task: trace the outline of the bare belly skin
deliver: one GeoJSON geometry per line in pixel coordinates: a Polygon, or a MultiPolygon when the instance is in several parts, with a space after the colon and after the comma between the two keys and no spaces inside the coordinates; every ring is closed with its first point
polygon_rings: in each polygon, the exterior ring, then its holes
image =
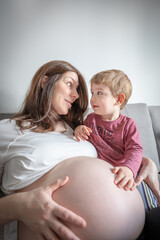
{"type": "MultiPolygon", "coordinates": [[[[47,185],[62,177],[69,176],[69,182],[63,187],[59,189],[53,194],[53,198],[56,202],[78,214],[85,219],[87,223],[87,227],[84,229],[79,228],[72,225],[68,226],[83,240],[133,240],[137,238],[143,229],[145,218],[145,213],[143,203],[140,195],[137,189],[131,192],[120,189],[114,184],[114,174],[110,172],[113,167],[108,163],[100,159],[88,157],[75,157],[63,161],[50,171],[38,180],[29,186],[20,191],[26,191],[40,186],[47,185]]],[[[34,236],[21,222],[19,225],[19,240],[35,240],[34,236]]]]}

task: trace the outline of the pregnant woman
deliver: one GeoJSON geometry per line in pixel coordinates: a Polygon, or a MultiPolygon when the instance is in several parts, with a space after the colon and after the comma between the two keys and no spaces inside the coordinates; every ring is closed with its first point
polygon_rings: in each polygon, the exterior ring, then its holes
{"type": "MultiPolygon", "coordinates": [[[[83,77],[79,71],[69,63],[62,61],[51,61],[41,66],[34,76],[28,93],[25,99],[24,104],[21,110],[11,121],[7,120],[0,121],[0,139],[2,143],[0,151],[0,170],[2,177],[2,189],[5,194],[10,194],[17,192],[28,191],[32,189],[50,184],[58,178],[69,177],[69,181],[61,188],[54,192],[52,196],[54,201],[78,215],[82,217],[86,222],[86,228],[81,228],[62,220],[54,227],[54,231],[49,232],[51,239],[71,239],[65,235],[65,228],[69,229],[73,234],[73,239],[91,240],[95,240],[99,239],[104,240],[114,239],[125,240],[136,239],[143,229],[145,218],[145,214],[142,200],[140,195],[136,188],[133,192],[120,189],[114,184],[114,175],[111,171],[113,167],[108,163],[97,158],[97,153],[94,147],[91,143],[82,141],[78,142],[73,135],[73,131],[75,127],[83,123],[83,115],[88,105],[88,99],[86,86],[83,77]]],[[[35,239],[36,233],[29,230],[24,223],[18,221],[18,230],[19,240],[35,239]]],[[[46,239],[43,235],[38,239],[46,239]]]]}

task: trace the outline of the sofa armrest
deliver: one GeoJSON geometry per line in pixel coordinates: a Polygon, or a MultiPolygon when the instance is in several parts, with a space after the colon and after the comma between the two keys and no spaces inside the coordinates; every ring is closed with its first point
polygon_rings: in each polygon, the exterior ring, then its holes
{"type": "Polygon", "coordinates": [[[157,147],[159,158],[160,161],[160,106],[149,106],[149,110],[152,121],[152,124],[155,136],[157,147]]]}

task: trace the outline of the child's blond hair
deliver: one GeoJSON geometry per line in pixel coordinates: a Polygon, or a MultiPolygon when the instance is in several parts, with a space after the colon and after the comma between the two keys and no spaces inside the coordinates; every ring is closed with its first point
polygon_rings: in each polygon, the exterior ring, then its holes
{"type": "Polygon", "coordinates": [[[114,97],[116,97],[120,94],[122,93],[125,95],[125,99],[120,108],[122,109],[127,103],[132,93],[132,86],[131,82],[128,77],[124,72],[120,70],[112,69],[113,70],[108,70],[100,72],[94,75],[91,79],[91,85],[92,83],[99,84],[103,84],[107,86],[111,91],[114,97]]]}

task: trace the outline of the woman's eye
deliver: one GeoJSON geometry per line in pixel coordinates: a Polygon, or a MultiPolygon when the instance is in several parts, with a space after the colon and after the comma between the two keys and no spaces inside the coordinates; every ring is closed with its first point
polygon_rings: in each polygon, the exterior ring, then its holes
{"type": "Polygon", "coordinates": [[[72,85],[72,83],[71,82],[67,82],[67,84],[70,88],[72,85]]]}

